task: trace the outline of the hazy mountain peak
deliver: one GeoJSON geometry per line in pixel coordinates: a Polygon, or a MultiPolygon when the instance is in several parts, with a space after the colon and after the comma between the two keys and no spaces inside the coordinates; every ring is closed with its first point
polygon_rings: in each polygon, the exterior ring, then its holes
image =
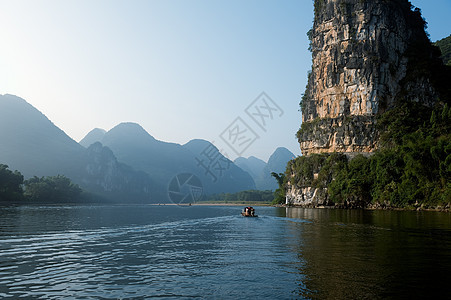
{"type": "Polygon", "coordinates": [[[22,98],[12,95],[0,95],[0,161],[6,163],[13,169],[20,170],[25,177],[60,174],[73,163],[77,164],[76,160],[84,151],[83,147],[77,143],[56,126],[43,114],[22,98]]]}
{"type": "Polygon", "coordinates": [[[130,122],[124,122],[117,125],[113,128],[107,132],[103,138],[103,144],[109,144],[110,140],[115,141],[120,140],[126,143],[141,143],[146,141],[151,142],[156,141],[154,137],[149,134],[142,126],[136,123],[130,122]]]}
{"type": "Polygon", "coordinates": [[[262,190],[275,190],[277,186],[276,180],[271,176],[271,172],[275,172],[277,173],[284,172],[288,161],[294,158],[296,156],[285,147],[278,147],[273,153],[270,157],[267,163],[260,159],[253,156],[251,156],[248,158],[240,157],[235,160],[235,164],[241,168],[249,173],[253,178],[256,184],[257,189],[262,190]]]}
{"type": "MultiPolygon", "coordinates": [[[[5,122],[10,119],[14,118],[15,114],[22,116],[17,120],[10,120],[16,122],[23,120],[20,123],[27,127],[27,122],[38,121],[42,124],[45,123],[49,126],[55,126],[44,114],[37,109],[22,98],[14,95],[8,94],[4,95],[0,95],[0,103],[2,110],[2,112],[8,114],[3,118],[2,118],[5,122]]],[[[63,131],[58,128],[61,132],[63,131]]]]}
{"type": "Polygon", "coordinates": [[[52,122],[41,112],[22,98],[11,94],[0,95],[0,134],[3,138],[2,142],[4,145],[11,144],[19,144],[25,140],[41,141],[43,146],[49,147],[55,143],[62,143],[71,148],[83,148],[52,122]]]}
{"type": "Polygon", "coordinates": [[[203,139],[193,139],[191,140],[182,146],[196,145],[200,145],[207,146],[212,143],[208,141],[203,139]]]}
{"type": "Polygon", "coordinates": [[[285,164],[284,165],[282,170],[285,170],[286,164],[289,160],[294,159],[296,156],[290,151],[287,148],[283,147],[278,147],[273,153],[268,160],[268,166],[272,169],[271,171],[279,172],[281,163],[285,164]]]}
{"type": "Polygon", "coordinates": [[[196,154],[200,153],[204,150],[210,147],[212,147],[218,151],[219,151],[217,147],[215,145],[208,141],[203,139],[195,139],[191,140],[187,143],[182,146],[187,149],[196,154]]]}
{"type": "Polygon", "coordinates": [[[101,142],[106,133],[107,132],[103,129],[99,128],[96,128],[92,130],[78,143],[87,148],[92,144],[96,142],[101,142]]]}
{"type": "Polygon", "coordinates": [[[110,131],[117,130],[124,130],[137,131],[144,132],[148,134],[145,130],[140,124],[132,122],[124,122],[120,123],[110,130],[110,131]]]}
{"type": "Polygon", "coordinates": [[[278,147],[273,153],[270,157],[268,161],[268,164],[271,157],[282,156],[286,156],[286,157],[290,156],[291,158],[295,158],[296,156],[290,151],[287,148],[283,147],[278,147]]]}

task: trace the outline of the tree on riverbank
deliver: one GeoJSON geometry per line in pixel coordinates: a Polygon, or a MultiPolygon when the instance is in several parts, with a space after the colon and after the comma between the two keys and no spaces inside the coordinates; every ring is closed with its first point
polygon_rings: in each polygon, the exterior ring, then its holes
{"type": "Polygon", "coordinates": [[[28,200],[35,202],[68,202],[77,201],[82,193],[82,189],[76,184],[72,183],[70,179],[62,175],[56,175],[58,176],[44,177],[38,178],[36,176],[24,182],[25,188],[24,196],[28,200]]]}
{"type": "Polygon", "coordinates": [[[0,201],[19,201],[23,199],[23,193],[22,186],[24,179],[21,173],[17,171],[12,172],[7,165],[0,164],[0,201]]]}
{"type": "Polygon", "coordinates": [[[285,199],[286,189],[284,184],[285,180],[285,174],[283,173],[279,173],[273,172],[272,171],[271,176],[275,178],[277,182],[279,187],[275,190],[274,194],[274,198],[272,202],[272,204],[283,204],[285,203],[285,199]]]}
{"type": "Polygon", "coordinates": [[[0,164],[0,202],[15,202],[19,203],[30,202],[63,203],[80,201],[82,197],[82,190],[78,185],[73,183],[70,179],[62,175],[43,177],[40,178],[34,177],[24,181],[23,175],[18,171],[10,171],[8,165],[0,164]]]}
{"type": "Polygon", "coordinates": [[[267,191],[251,190],[243,191],[235,193],[225,193],[210,195],[206,197],[206,201],[210,202],[220,202],[231,203],[236,202],[238,203],[255,202],[270,203],[273,199],[273,192],[269,190],[267,191]]]}

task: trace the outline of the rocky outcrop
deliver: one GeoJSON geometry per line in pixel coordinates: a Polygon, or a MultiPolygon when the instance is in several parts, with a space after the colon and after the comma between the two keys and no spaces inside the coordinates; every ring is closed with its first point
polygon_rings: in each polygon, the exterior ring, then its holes
{"type": "Polygon", "coordinates": [[[378,132],[376,126],[376,115],[394,106],[399,97],[431,105],[437,96],[427,76],[408,77],[410,50],[429,42],[424,30],[424,22],[418,10],[411,11],[410,3],[406,0],[395,0],[391,1],[379,0],[362,1],[358,0],[316,0],[314,24],[309,36],[311,40],[312,60],[312,70],[309,76],[307,88],[301,103],[302,113],[302,127],[298,133],[298,137],[303,155],[327,152],[371,152],[378,148],[378,132]]]}
{"type": "Polygon", "coordinates": [[[119,200],[126,202],[151,202],[157,191],[157,187],[152,182],[148,174],[144,172],[136,171],[124,164],[118,162],[112,151],[108,147],[104,147],[101,143],[97,142],[90,146],[86,151],[84,170],[79,180],[81,185],[91,191],[95,191],[103,196],[107,195],[109,199],[119,200]]]}
{"type": "MultiPolygon", "coordinates": [[[[308,33],[312,55],[312,69],[308,76],[308,83],[301,102],[302,124],[297,134],[303,156],[289,163],[287,168],[286,203],[310,207],[335,204],[328,199],[328,187],[336,174],[336,164],[343,160],[347,161],[358,154],[369,155],[380,147],[381,128],[377,126],[378,117],[389,110],[407,103],[416,102],[431,108],[443,93],[440,86],[448,86],[440,77],[440,73],[434,69],[437,54],[425,32],[425,24],[419,9],[413,8],[408,0],[314,0],[315,14],[313,27],[308,33]]],[[[362,207],[361,199],[349,199],[339,205],[346,207],[362,207]]]]}
{"type": "Polygon", "coordinates": [[[313,207],[326,206],[330,205],[328,200],[327,189],[325,188],[304,187],[299,189],[292,188],[288,182],[289,189],[286,197],[286,204],[291,205],[297,205],[305,207],[313,207]]]}
{"type": "Polygon", "coordinates": [[[310,122],[305,122],[298,133],[298,135],[303,153],[325,153],[336,152],[353,153],[357,152],[364,153],[371,152],[377,147],[378,133],[375,124],[377,118],[373,115],[358,115],[354,116],[340,116],[336,118],[318,118],[310,122]]]}
{"type": "Polygon", "coordinates": [[[335,152],[333,153],[313,154],[309,156],[302,156],[298,157],[287,164],[286,179],[286,205],[297,205],[307,207],[330,206],[335,204],[328,198],[327,187],[342,167],[348,160],[347,155],[335,152]]]}

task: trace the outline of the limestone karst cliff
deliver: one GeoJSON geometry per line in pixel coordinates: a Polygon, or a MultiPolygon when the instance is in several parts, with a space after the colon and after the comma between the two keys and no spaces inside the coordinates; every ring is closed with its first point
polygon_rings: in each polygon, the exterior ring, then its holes
{"type": "Polygon", "coordinates": [[[407,98],[430,106],[438,96],[427,75],[407,78],[413,52],[417,49],[422,49],[430,43],[424,29],[425,22],[421,17],[419,10],[411,10],[411,4],[406,0],[371,0],[367,1],[355,0],[315,0],[314,27],[308,34],[311,41],[312,61],[312,68],[305,93],[301,103],[302,113],[302,126],[298,133],[298,137],[303,155],[327,152],[371,152],[378,148],[378,131],[376,127],[376,116],[394,105],[399,97],[407,98]]]}
{"type": "Polygon", "coordinates": [[[432,45],[425,30],[426,24],[419,9],[412,6],[409,0],[315,0],[314,25],[308,33],[312,55],[312,68],[308,75],[308,83],[301,101],[302,123],[297,135],[303,156],[290,161],[287,166],[283,188],[287,204],[309,206],[334,205],[340,207],[365,207],[369,206],[416,207],[425,201],[434,205],[441,203],[450,207],[451,187],[447,183],[451,178],[451,127],[450,90],[451,68],[444,66],[439,48],[432,45]]]}

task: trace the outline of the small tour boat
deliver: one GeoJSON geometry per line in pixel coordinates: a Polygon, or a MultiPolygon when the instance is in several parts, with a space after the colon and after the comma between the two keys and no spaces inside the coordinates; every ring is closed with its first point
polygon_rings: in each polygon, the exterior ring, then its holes
{"type": "Polygon", "coordinates": [[[241,214],[242,216],[247,217],[257,217],[259,216],[255,214],[255,209],[252,207],[246,207],[242,210],[241,214]]]}

